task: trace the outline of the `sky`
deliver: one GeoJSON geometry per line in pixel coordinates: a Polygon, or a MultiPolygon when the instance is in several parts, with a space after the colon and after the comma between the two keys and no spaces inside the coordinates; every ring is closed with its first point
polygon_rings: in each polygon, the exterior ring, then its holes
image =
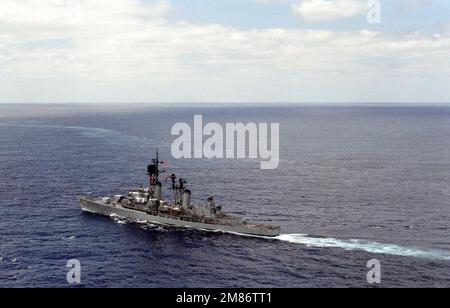
{"type": "Polygon", "coordinates": [[[450,1],[444,0],[126,0],[0,0],[0,103],[45,102],[166,102],[249,103],[253,102],[340,103],[450,103],[450,1]]]}

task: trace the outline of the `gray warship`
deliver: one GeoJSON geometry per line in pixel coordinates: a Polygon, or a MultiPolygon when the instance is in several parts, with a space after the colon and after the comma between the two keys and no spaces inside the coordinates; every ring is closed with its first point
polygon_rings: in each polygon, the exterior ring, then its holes
{"type": "Polygon", "coordinates": [[[240,234],[245,235],[272,237],[278,236],[281,230],[280,226],[275,226],[253,223],[239,217],[227,215],[223,211],[223,206],[216,203],[213,197],[209,197],[205,203],[195,207],[191,205],[192,192],[186,187],[187,183],[186,179],[178,178],[174,173],[169,177],[173,194],[173,202],[166,201],[163,195],[163,184],[158,180],[161,172],[160,167],[164,162],[159,161],[159,153],[157,152],[156,159],[153,159],[147,169],[147,173],[149,180],[149,186],[131,189],[127,195],[117,195],[109,197],[80,197],[82,211],[90,213],[113,217],[118,217],[137,222],[184,228],[189,228],[209,231],[240,234]]]}

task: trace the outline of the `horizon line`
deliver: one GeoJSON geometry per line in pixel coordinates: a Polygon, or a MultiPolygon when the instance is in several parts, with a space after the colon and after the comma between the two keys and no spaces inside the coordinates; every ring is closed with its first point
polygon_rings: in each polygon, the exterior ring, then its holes
{"type": "Polygon", "coordinates": [[[134,101],[136,102],[114,101],[108,102],[104,101],[100,102],[63,102],[65,101],[57,102],[27,102],[23,101],[17,102],[4,102],[0,101],[0,105],[109,105],[131,104],[138,105],[450,105],[450,102],[337,102],[285,102],[282,101],[278,102],[274,101],[272,102],[241,102],[237,101],[221,102],[152,102],[134,101]]]}

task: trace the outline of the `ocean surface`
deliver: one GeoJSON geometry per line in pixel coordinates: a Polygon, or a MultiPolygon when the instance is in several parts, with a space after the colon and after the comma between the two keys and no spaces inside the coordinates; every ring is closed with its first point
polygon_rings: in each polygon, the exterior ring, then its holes
{"type": "Polygon", "coordinates": [[[81,287],[369,287],[366,278],[368,260],[379,259],[382,267],[382,287],[450,287],[450,106],[356,105],[330,106],[266,105],[68,105],[0,105],[0,287],[67,287],[67,261],[74,259],[81,261],[81,287]],[[201,202],[211,195],[224,205],[227,212],[260,222],[280,225],[283,229],[281,237],[269,239],[159,227],[81,213],[78,196],[126,193],[128,188],[147,183],[146,166],[158,147],[164,160],[171,162],[167,171],[188,178],[196,202],[201,202]],[[178,122],[193,123],[194,114],[202,114],[204,122],[257,122],[280,123],[281,162],[277,170],[260,170],[259,160],[240,160],[172,159],[170,152],[172,142],[171,127],[178,122]]]}

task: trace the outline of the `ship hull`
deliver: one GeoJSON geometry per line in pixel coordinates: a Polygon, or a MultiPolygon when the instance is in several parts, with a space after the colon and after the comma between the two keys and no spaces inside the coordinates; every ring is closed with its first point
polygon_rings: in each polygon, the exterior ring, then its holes
{"type": "Polygon", "coordinates": [[[106,204],[100,201],[94,200],[87,198],[81,198],[80,201],[82,209],[85,212],[106,216],[117,216],[125,219],[129,219],[135,221],[143,221],[154,224],[185,228],[199,229],[199,230],[215,232],[235,233],[239,234],[257,236],[274,237],[280,235],[280,229],[276,228],[272,229],[262,228],[250,224],[234,225],[222,225],[208,224],[196,222],[185,221],[177,219],[159,216],[150,215],[145,212],[131,209],[125,208],[117,204],[106,204]]]}

